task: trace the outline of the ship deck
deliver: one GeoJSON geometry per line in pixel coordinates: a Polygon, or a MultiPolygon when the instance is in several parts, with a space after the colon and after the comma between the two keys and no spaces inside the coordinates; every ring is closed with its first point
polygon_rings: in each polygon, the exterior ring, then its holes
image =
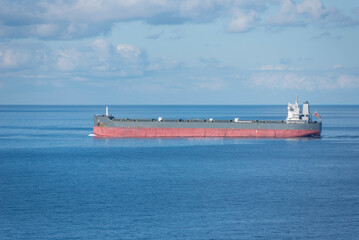
{"type": "Polygon", "coordinates": [[[139,119],[123,118],[119,118],[109,117],[109,119],[113,121],[123,122],[208,122],[227,123],[275,123],[285,123],[285,121],[275,120],[237,120],[239,121],[231,120],[224,120],[216,119],[218,120],[200,119],[163,119],[160,121],[157,120],[159,119],[139,119]]]}

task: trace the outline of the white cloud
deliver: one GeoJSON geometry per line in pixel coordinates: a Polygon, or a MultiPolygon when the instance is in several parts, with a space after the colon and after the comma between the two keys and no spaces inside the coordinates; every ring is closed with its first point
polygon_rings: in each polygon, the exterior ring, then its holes
{"type": "Polygon", "coordinates": [[[338,9],[325,7],[320,0],[306,0],[299,2],[288,0],[255,1],[251,0],[183,0],[179,1],[163,0],[109,0],[105,1],[95,0],[87,1],[83,0],[63,1],[58,0],[54,1],[46,0],[22,1],[0,0],[1,5],[0,14],[0,37],[9,38],[17,37],[22,38],[33,37],[43,39],[76,39],[103,35],[110,31],[113,24],[120,22],[141,20],[151,24],[181,24],[187,22],[208,22],[218,18],[229,20],[228,31],[235,32],[245,32],[256,27],[301,25],[308,24],[335,24],[342,25],[358,23],[354,20],[341,14],[338,9]],[[280,10],[272,17],[268,16],[271,11],[267,9],[274,9],[280,4],[280,10]]]}
{"type": "Polygon", "coordinates": [[[86,72],[89,76],[93,75],[97,75],[101,72],[104,77],[106,74],[116,76],[135,76],[142,75],[148,65],[146,53],[138,47],[128,44],[119,44],[115,46],[109,42],[103,39],[97,39],[89,43],[73,47],[57,49],[53,51],[52,56],[54,60],[53,66],[57,71],[78,72],[86,72]]]}
{"type": "Polygon", "coordinates": [[[47,48],[42,48],[38,45],[32,45],[30,46],[26,44],[25,45],[10,43],[0,43],[0,69],[9,69],[28,68],[35,67],[42,64],[42,61],[47,58],[47,48]]]}
{"type": "Polygon", "coordinates": [[[284,72],[282,73],[256,73],[251,76],[247,82],[247,83],[254,87],[259,87],[271,89],[295,89],[311,91],[318,89],[324,90],[337,89],[344,89],[359,88],[359,77],[344,74],[338,75],[333,74],[329,74],[325,76],[321,75],[314,75],[302,73],[301,74],[295,73],[290,73],[284,72]]]}
{"type": "Polygon", "coordinates": [[[288,70],[288,68],[284,65],[265,65],[259,68],[261,69],[258,70],[267,71],[272,71],[274,70],[279,71],[284,70],[288,70]]]}
{"type": "Polygon", "coordinates": [[[332,69],[338,69],[343,68],[343,65],[337,64],[339,65],[336,65],[332,66],[332,69]]]}
{"type": "Polygon", "coordinates": [[[95,53],[99,60],[100,61],[105,61],[109,58],[111,57],[113,50],[113,46],[107,41],[103,39],[95,39],[91,44],[92,47],[95,53]]]}
{"type": "Polygon", "coordinates": [[[76,77],[72,77],[72,80],[77,81],[88,81],[88,79],[83,77],[75,76],[76,77]]]}
{"type": "Polygon", "coordinates": [[[188,86],[187,84],[188,90],[195,90],[193,91],[201,90],[218,91],[222,89],[226,86],[225,82],[221,79],[216,77],[197,77],[191,76],[188,78],[192,81],[191,82],[188,86]]]}
{"type": "Polygon", "coordinates": [[[285,63],[287,64],[282,64],[276,65],[274,64],[264,65],[258,68],[252,68],[248,70],[255,71],[297,71],[301,69],[297,68],[291,67],[288,65],[290,64],[292,60],[288,59],[283,59],[280,61],[285,63]]]}
{"type": "Polygon", "coordinates": [[[326,25],[330,24],[343,26],[344,25],[352,25],[353,21],[348,17],[341,14],[338,9],[332,7],[330,8],[324,6],[321,0],[305,0],[302,2],[297,3],[292,0],[280,0],[280,10],[273,16],[266,20],[268,24],[274,26],[301,26],[311,24],[317,24],[326,25]]]}
{"type": "Polygon", "coordinates": [[[42,7],[45,11],[43,15],[45,19],[52,20],[54,19],[59,20],[68,19],[71,21],[82,21],[86,18],[88,22],[100,22],[124,20],[149,17],[167,10],[171,9],[172,5],[171,1],[159,0],[134,0],[130,1],[126,0],[106,0],[108,1],[94,0],[89,1],[83,0],[76,0],[72,1],[44,1],[38,2],[38,5],[42,7]]]}
{"type": "Polygon", "coordinates": [[[95,0],[87,1],[83,0],[65,1],[46,1],[41,0],[16,2],[8,0],[2,0],[0,12],[0,21],[5,28],[1,27],[0,32],[0,36],[7,37],[30,37],[61,39],[67,39],[80,38],[99,35],[107,32],[111,30],[111,25],[116,22],[122,21],[144,19],[152,17],[158,13],[165,12],[170,10],[170,1],[152,0],[138,0],[134,1],[120,0],[113,0],[103,1],[95,0]]]}
{"type": "Polygon", "coordinates": [[[280,3],[280,9],[278,13],[274,16],[269,18],[267,21],[270,25],[280,26],[283,25],[298,25],[299,23],[298,19],[297,18],[297,14],[295,4],[291,1],[293,0],[281,0],[280,3]]]}
{"type": "Polygon", "coordinates": [[[171,60],[155,59],[148,65],[147,70],[150,71],[154,71],[165,70],[172,69],[176,68],[180,66],[180,64],[179,62],[175,60],[171,60]]]}
{"type": "Polygon", "coordinates": [[[142,52],[140,49],[132,45],[128,44],[118,44],[116,47],[117,52],[122,56],[128,60],[131,61],[137,61],[140,56],[142,52]]]}
{"type": "Polygon", "coordinates": [[[227,0],[185,0],[180,3],[178,7],[179,7],[179,15],[183,18],[187,18],[199,21],[204,20],[208,20],[212,19],[216,17],[225,9],[231,6],[231,1],[227,0]],[[208,13],[206,14],[203,13],[208,13]]]}
{"type": "Polygon", "coordinates": [[[256,21],[258,20],[258,15],[256,12],[252,11],[245,13],[241,11],[237,11],[234,15],[234,16],[229,25],[228,30],[231,32],[245,32],[251,29],[256,21]]]}
{"type": "Polygon", "coordinates": [[[297,12],[301,14],[307,14],[312,17],[315,18],[319,18],[328,12],[328,10],[324,8],[322,3],[321,0],[304,0],[303,2],[298,4],[296,7],[297,12]]]}
{"type": "Polygon", "coordinates": [[[207,82],[202,82],[198,83],[198,87],[201,89],[205,89],[213,91],[217,91],[222,89],[224,86],[224,85],[223,81],[222,81],[218,79],[213,79],[215,80],[205,81],[207,82]]]}
{"type": "Polygon", "coordinates": [[[42,24],[34,24],[29,27],[29,35],[33,35],[38,36],[42,38],[45,38],[50,37],[58,33],[61,29],[60,28],[62,27],[57,24],[50,24],[44,23],[42,24]]]}
{"type": "Polygon", "coordinates": [[[250,82],[252,85],[267,88],[273,89],[277,88],[282,89],[299,89],[312,90],[316,87],[315,86],[311,80],[306,77],[291,73],[286,73],[282,74],[255,74],[250,78],[250,82]]]}
{"type": "Polygon", "coordinates": [[[0,67],[3,68],[15,68],[22,64],[28,60],[28,55],[18,51],[11,49],[2,49],[4,50],[0,50],[0,67]]]}
{"type": "Polygon", "coordinates": [[[340,75],[337,79],[337,83],[340,88],[359,88],[359,77],[355,76],[345,75],[340,75]]]}
{"type": "Polygon", "coordinates": [[[59,70],[67,71],[71,71],[74,70],[80,65],[81,61],[81,53],[75,49],[73,48],[69,49],[59,50],[57,52],[57,59],[55,65],[59,70]]]}
{"type": "Polygon", "coordinates": [[[109,42],[103,39],[96,39],[91,42],[78,44],[65,44],[61,47],[50,50],[45,45],[27,44],[22,45],[10,43],[0,43],[0,69],[4,69],[13,73],[25,71],[27,72],[17,75],[22,78],[32,78],[28,76],[37,76],[40,72],[44,75],[77,80],[72,76],[77,76],[83,78],[89,78],[101,75],[105,79],[107,75],[109,78],[118,77],[134,77],[143,75],[149,65],[146,52],[138,47],[130,44],[118,44],[115,46],[109,42]]]}

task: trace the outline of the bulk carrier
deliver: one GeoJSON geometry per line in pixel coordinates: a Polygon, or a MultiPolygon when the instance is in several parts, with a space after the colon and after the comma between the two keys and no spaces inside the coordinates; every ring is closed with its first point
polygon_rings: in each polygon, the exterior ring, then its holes
{"type": "Polygon", "coordinates": [[[94,115],[94,123],[93,132],[96,136],[107,137],[132,138],[208,138],[212,137],[219,138],[279,138],[308,137],[320,136],[322,128],[322,123],[319,114],[314,114],[318,119],[318,121],[313,121],[308,102],[303,103],[302,112],[298,103],[298,98],[294,104],[288,103],[288,115],[285,121],[253,120],[242,120],[235,118],[231,120],[197,119],[163,119],[161,116],[156,119],[118,119],[108,114],[108,107],[106,107],[106,115],[94,115]]]}

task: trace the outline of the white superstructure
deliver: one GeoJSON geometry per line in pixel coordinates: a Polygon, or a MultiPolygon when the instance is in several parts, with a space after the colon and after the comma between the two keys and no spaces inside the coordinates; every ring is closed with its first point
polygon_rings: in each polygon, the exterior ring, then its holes
{"type": "Polygon", "coordinates": [[[303,103],[303,109],[301,113],[300,108],[300,107],[298,103],[298,96],[294,104],[288,103],[288,115],[286,121],[289,123],[294,122],[299,123],[297,122],[309,123],[307,122],[312,122],[309,105],[308,101],[307,101],[303,103]]]}

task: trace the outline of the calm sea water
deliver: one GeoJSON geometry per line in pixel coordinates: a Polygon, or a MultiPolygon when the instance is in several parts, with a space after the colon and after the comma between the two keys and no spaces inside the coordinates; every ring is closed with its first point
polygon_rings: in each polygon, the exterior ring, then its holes
{"type": "MultiPolygon", "coordinates": [[[[0,106],[0,239],[324,239],[358,239],[359,233],[359,106],[313,106],[311,110],[317,110],[323,118],[322,138],[280,139],[97,139],[88,135],[92,133],[93,115],[104,112],[104,106],[0,106]]],[[[207,118],[222,119],[238,117],[242,119],[270,119],[283,120],[286,116],[286,106],[110,106],[110,112],[117,117],[144,118],[207,118]]]]}

